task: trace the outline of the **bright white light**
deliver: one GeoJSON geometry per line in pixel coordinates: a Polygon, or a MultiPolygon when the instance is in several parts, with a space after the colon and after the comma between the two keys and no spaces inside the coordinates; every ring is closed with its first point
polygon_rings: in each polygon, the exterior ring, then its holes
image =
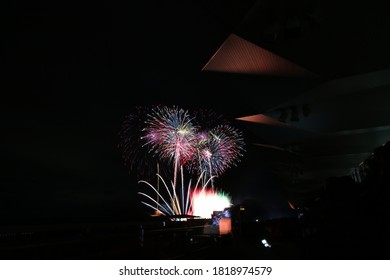
{"type": "Polygon", "coordinates": [[[222,192],[215,191],[211,190],[205,190],[194,193],[192,199],[192,205],[193,211],[192,215],[198,216],[204,218],[210,218],[214,210],[215,211],[222,211],[226,208],[231,206],[231,201],[229,196],[222,192]]]}
{"type": "Polygon", "coordinates": [[[270,249],[271,246],[267,241],[266,239],[262,239],[261,241],[264,246],[265,247],[269,247],[270,249]]]}

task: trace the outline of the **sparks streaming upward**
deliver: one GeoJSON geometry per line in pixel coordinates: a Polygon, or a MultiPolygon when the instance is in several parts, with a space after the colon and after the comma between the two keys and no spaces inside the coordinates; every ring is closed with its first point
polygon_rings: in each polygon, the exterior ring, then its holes
{"type": "Polygon", "coordinates": [[[158,180],[161,181],[165,188],[164,190],[159,190],[154,186],[145,180],[141,180],[138,182],[146,184],[149,187],[155,192],[157,196],[163,202],[160,202],[144,192],[137,192],[141,195],[149,200],[149,202],[141,201],[141,203],[155,210],[160,214],[165,215],[180,215],[185,214],[192,215],[194,212],[194,206],[193,201],[194,197],[194,193],[201,192],[205,191],[211,179],[207,180],[205,185],[201,185],[203,173],[199,176],[194,186],[190,178],[187,186],[184,180],[183,167],[180,167],[181,175],[181,200],[179,199],[180,195],[175,190],[173,181],[170,182],[171,189],[168,184],[161,175],[157,174],[158,180]],[[157,205],[155,206],[150,203],[150,202],[157,205]]]}
{"type": "MultiPolygon", "coordinates": [[[[220,190],[208,189],[208,185],[212,178],[207,179],[205,186],[201,184],[202,180],[203,172],[198,178],[195,185],[192,185],[191,178],[186,187],[185,184],[183,174],[183,169],[181,166],[181,176],[182,192],[184,189],[184,200],[179,201],[177,194],[173,192],[168,186],[168,183],[157,173],[158,180],[160,180],[165,187],[164,192],[159,190],[147,181],[142,180],[138,181],[145,184],[153,190],[157,195],[161,202],[159,202],[151,196],[144,192],[137,192],[146,199],[140,202],[162,215],[169,216],[188,214],[202,218],[210,218],[213,211],[221,211],[232,205],[231,198],[228,194],[220,190]]],[[[171,181],[171,186],[173,186],[173,182],[171,181]]]]}

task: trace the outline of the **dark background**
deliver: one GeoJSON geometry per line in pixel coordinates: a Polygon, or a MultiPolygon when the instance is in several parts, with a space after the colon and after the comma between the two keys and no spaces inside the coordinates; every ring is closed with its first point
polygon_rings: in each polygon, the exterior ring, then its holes
{"type": "Polygon", "coordinates": [[[285,1],[228,1],[167,1],[94,2],[50,1],[14,2],[3,9],[2,15],[6,23],[2,28],[3,39],[2,66],[1,152],[3,161],[0,197],[0,223],[41,223],[65,221],[118,220],[138,219],[149,211],[140,203],[136,192],[142,188],[124,164],[117,146],[122,122],[139,105],[177,105],[185,109],[209,108],[223,115],[244,133],[247,151],[238,166],[234,166],[218,179],[221,187],[231,193],[235,202],[253,199],[262,204],[267,217],[290,216],[291,212],[287,205],[288,197],[281,184],[259,159],[265,156],[252,146],[252,141],[265,140],[234,118],[265,112],[275,105],[275,100],[281,103],[305,91],[330,80],[387,68],[389,62],[387,33],[389,21],[379,0],[367,6],[350,1],[341,4],[336,1],[316,1],[312,6],[306,1],[296,1],[290,5],[285,1]],[[232,32],[294,61],[318,74],[321,78],[313,79],[254,75],[250,74],[206,72],[202,69],[232,32]],[[313,6],[312,21],[302,23],[301,30],[287,29],[277,35],[285,40],[270,40],[264,28],[275,18],[287,18],[285,11],[292,11],[305,18],[305,7],[313,6]],[[304,29],[306,35],[296,37],[304,29]]]}
{"type": "MultiPolygon", "coordinates": [[[[205,1],[144,1],[140,3],[39,1],[31,3],[23,2],[15,3],[3,11],[6,24],[3,28],[4,39],[2,89],[2,141],[1,150],[3,162],[0,202],[0,223],[5,224],[23,224],[67,221],[122,220],[135,219],[149,210],[140,204],[136,192],[142,188],[124,164],[117,146],[119,141],[118,133],[125,116],[133,111],[135,106],[156,104],[177,105],[186,109],[209,108],[231,120],[243,112],[254,111],[249,102],[237,101],[236,95],[240,93],[239,87],[232,78],[217,74],[200,72],[202,68],[229,33],[249,3],[243,4],[242,10],[231,11],[229,6],[220,11],[217,3],[209,4],[205,1]]],[[[221,186],[229,191],[243,189],[243,185],[248,185],[251,191],[256,189],[255,182],[258,178],[245,175],[245,182],[234,175],[245,167],[230,168],[226,175],[230,177],[230,184],[221,186]]],[[[269,184],[273,182],[265,175],[257,174],[269,184]]],[[[246,152],[243,164],[251,157],[246,152]]]]}

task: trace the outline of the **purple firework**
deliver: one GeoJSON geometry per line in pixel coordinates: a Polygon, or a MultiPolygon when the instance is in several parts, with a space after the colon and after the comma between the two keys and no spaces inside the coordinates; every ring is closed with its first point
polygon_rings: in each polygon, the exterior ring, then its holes
{"type": "Polygon", "coordinates": [[[165,107],[159,107],[153,110],[151,114],[148,115],[148,119],[146,122],[146,127],[143,129],[144,133],[143,139],[146,143],[146,144],[154,154],[162,158],[166,158],[170,160],[178,160],[182,166],[186,161],[192,157],[195,151],[196,135],[195,133],[196,129],[191,122],[191,119],[187,111],[173,107],[172,108],[164,106],[165,107]]]}
{"type": "Polygon", "coordinates": [[[126,116],[122,124],[119,134],[119,142],[118,146],[125,164],[129,169],[129,171],[136,171],[137,176],[155,176],[158,159],[151,156],[143,145],[144,144],[141,138],[145,124],[147,113],[151,111],[148,107],[136,106],[134,112],[126,116]]]}
{"type": "Polygon", "coordinates": [[[140,192],[140,194],[150,199],[153,204],[143,203],[159,212],[165,212],[169,214],[182,214],[188,212],[188,204],[191,182],[185,187],[183,168],[185,166],[199,174],[196,186],[201,185],[206,188],[210,182],[214,190],[213,178],[223,173],[230,167],[240,161],[240,157],[244,151],[244,143],[241,132],[231,126],[219,115],[210,110],[198,110],[190,117],[188,111],[176,107],[156,106],[151,108],[137,107],[137,112],[126,117],[120,133],[120,144],[118,145],[122,152],[122,156],[132,169],[137,169],[140,175],[148,171],[157,174],[157,183],[156,187],[144,180],[139,181],[145,183],[153,189],[156,194],[155,198],[145,193],[140,192]],[[159,162],[163,160],[173,165],[173,181],[167,184],[160,174],[159,162]],[[168,198],[166,199],[161,195],[160,184],[167,190],[168,198]]]}
{"type": "MultiPolygon", "coordinates": [[[[174,171],[173,172],[173,196],[176,201],[175,205],[179,205],[176,189],[179,166],[183,166],[186,162],[188,160],[192,158],[195,151],[196,135],[195,133],[196,129],[191,122],[188,112],[175,106],[171,108],[165,106],[156,109],[150,114],[144,130],[145,134],[144,138],[151,151],[163,158],[167,158],[173,162],[174,171]]],[[[182,201],[184,201],[184,187],[182,184],[182,201]]]]}
{"type": "Polygon", "coordinates": [[[192,161],[187,164],[187,168],[192,172],[203,173],[205,179],[223,173],[229,165],[233,163],[238,156],[240,156],[243,149],[243,141],[241,137],[241,133],[230,126],[228,121],[221,115],[210,109],[199,109],[192,112],[198,127],[196,148],[197,152],[192,161]],[[237,153],[231,152],[230,157],[225,154],[229,149],[225,149],[227,145],[231,150],[236,149],[237,153]],[[215,141],[218,139],[214,136],[220,134],[221,141],[215,141]]]}
{"type": "Polygon", "coordinates": [[[222,174],[230,167],[240,161],[240,157],[244,151],[244,142],[240,131],[226,124],[224,125],[219,125],[209,131],[206,140],[201,141],[201,145],[198,145],[198,156],[199,172],[205,172],[209,177],[222,174]]]}

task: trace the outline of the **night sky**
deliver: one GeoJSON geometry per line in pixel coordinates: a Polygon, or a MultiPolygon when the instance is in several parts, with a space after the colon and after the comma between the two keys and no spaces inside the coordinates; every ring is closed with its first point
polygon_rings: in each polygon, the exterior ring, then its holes
{"type": "MultiPolygon", "coordinates": [[[[226,38],[251,2],[236,7],[227,5],[221,10],[217,3],[211,4],[206,1],[145,1],[141,4],[129,3],[97,2],[41,1],[37,3],[14,4],[5,15],[8,25],[2,29],[5,35],[3,56],[2,97],[1,121],[3,129],[1,151],[3,161],[0,197],[0,220],[1,224],[93,220],[126,220],[139,217],[149,210],[142,206],[136,193],[142,188],[124,164],[117,146],[120,127],[126,115],[132,112],[135,106],[156,104],[177,105],[185,109],[209,108],[223,115],[240,129],[245,130],[234,121],[235,117],[256,113],[253,101],[238,97],[243,89],[255,91],[261,81],[277,90],[281,87],[279,81],[201,72],[203,67],[226,38]]],[[[268,216],[288,214],[285,196],[273,180],[272,176],[255,163],[256,155],[251,152],[251,135],[244,130],[244,138],[248,144],[242,162],[228,170],[218,181],[230,193],[237,202],[252,199],[262,202],[268,216]]]]}

